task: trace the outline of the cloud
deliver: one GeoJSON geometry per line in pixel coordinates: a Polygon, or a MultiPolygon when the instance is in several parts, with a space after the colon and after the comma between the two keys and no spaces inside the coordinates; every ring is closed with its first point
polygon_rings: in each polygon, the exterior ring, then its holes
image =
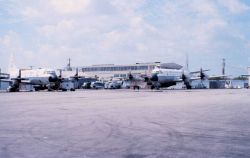
{"type": "Polygon", "coordinates": [[[73,1],[65,0],[50,0],[49,2],[53,7],[57,13],[62,14],[70,14],[72,15],[82,13],[86,10],[90,2],[90,0],[71,0],[73,1]]]}
{"type": "Polygon", "coordinates": [[[19,34],[11,30],[9,31],[4,35],[2,36],[4,37],[0,37],[0,44],[1,52],[8,53],[12,51],[16,51],[20,50],[21,47],[20,38],[19,34]]]}
{"type": "Polygon", "coordinates": [[[35,8],[29,7],[25,7],[25,9],[21,11],[21,15],[26,18],[31,19],[37,18],[41,16],[41,13],[37,10],[35,8]]]}
{"type": "Polygon", "coordinates": [[[72,32],[74,30],[74,26],[75,24],[73,20],[63,20],[54,25],[45,25],[39,28],[38,31],[39,31],[41,35],[50,36],[57,36],[72,32]]]}
{"type": "Polygon", "coordinates": [[[243,3],[239,0],[219,0],[219,2],[223,5],[232,13],[237,14],[242,13],[248,11],[249,11],[250,7],[247,5],[243,3]]]}
{"type": "MultiPolygon", "coordinates": [[[[39,0],[35,1],[25,0],[21,3],[13,1],[4,7],[9,11],[1,13],[8,20],[17,19],[14,27],[13,24],[3,23],[4,28],[10,27],[18,35],[19,41],[8,45],[17,45],[23,52],[24,56],[19,58],[21,60],[27,59],[27,63],[31,63],[35,56],[39,58],[39,62],[35,62],[41,67],[44,65],[49,66],[59,66],[64,64],[67,58],[71,56],[76,65],[82,65],[106,63],[129,63],[155,61],[161,61],[165,62],[170,61],[177,62],[182,64],[186,53],[195,57],[192,62],[196,65],[200,65],[200,59],[206,56],[206,60],[215,58],[219,56],[226,56],[225,52],[230,51],[228,45],[232,45],[237,40],[247,40],[250,38],[244,33],[247,28],[246,21],[241,21],[241,24],[236,24],[234,20],[236,16],[243,16],[238,13],[247,12],[249,7],[240,1],[232,0],[226,1],[222,0],[218,1],[212,0],[184,0],[180,1],[162,0],[153,1],[147,0],[129,0],[125,1],[117,0],[74,0],[70,1],[66,0],[39,0]],[[229,17],[228,12],[233,13],[229,17]],[[227,9],[221,9],[222,6],[227,9]]],[[[2,46],[8,44],[8,29],[2,31],[6,36],[2,36],[1,40],[2,46]]],[[[240,44],[234,47],[240,49],[240,44]]],[[[14,37],[10,41],[15,41],[14,37]]]]}
{"type": "Polygon", "coordinates": [[[35,57],[33,52],[25,49],[23,47],[22,39],[20,35],[16,32],[11,30],[12,31],[9,31],[1,37],[0,38],[0,47],[1,63],[3,63],[3,65],[1,67],[6,71],[7,71],[7,67],[9,63],[8,64],[11,54],[14,54],[15,58],[15,64],[18,64],[20,68],[21,67],[25,67],[30,66],[22,62],[25,61],[34,61],[35,57]]]}

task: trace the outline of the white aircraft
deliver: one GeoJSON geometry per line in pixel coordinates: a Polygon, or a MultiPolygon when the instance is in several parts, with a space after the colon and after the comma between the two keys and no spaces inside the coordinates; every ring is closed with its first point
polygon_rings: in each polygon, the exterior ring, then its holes
{"type": "Polygon", "coordinates": [[[143,81],[147,82],[147,85],[151,86],[151,89],[156,89],[165,88],[176,85],[176,84],[181,82],[185,85],[187,89],[191,89],[192,87],[191,85],[192,81],[197,80],[215,79],[217,78],[226,77],[225,75],[215,76],[208,76],[205,72],[210,70],[204,70],[200,69],[200,71],[190,72],[189,72],[188,68],[184,69],[169,69],[165,67],[161,67],[160,65],[157,65],[152,71],[150,76],[144,75],[140,75],[139,77],[131,74],[131,72],[128,76],[130,81],[143,81]]]}
{"type": "Polygon", "coordinates": [[[150,85],[151,85],[151,89],[157,88],[156,89],[169,87],[175,85],[180,82],[183,82],[185,85],[187,89],[191,89],[191,82],[195,80],[199,80],[204,78],[202,77],[205,77],[204,71],[203,70],[195,72],[190,72],[187,70],[179,69],[181,70],[175,69],[168,69],[163,67],[157,66],[152,70],[152,74],[151,77],[147,78],[146,80],[149,86],[150,85]],[[192,74],[196,74],[200,73],[200,76],[195,76],[192,74]]]}
{"type": "Polygon", "coordinates": [[[192,81],[197,80],[210,80],[227,77],[226,75],[210,76],[208,76],[205,72],[210,70],[203,70],[201,67],[200,71],[189,72],[188,68],[184,69],[179,69],[181,70],[175,69],[168,69],[160,66],[156,66],[152,71],[152,75],[148,78],[145,78],[145,81],[147,81],[148,85],[151,85],[151,89],[157,88],[156,89],[162,88],[166,88],[175,85],[180,82],[183,82],[187,89],[191,89],[192,87],[191,85],[192,81]],[[199,74],[197,75],[194,74],[199,74]]]}
{"type": "Polygon", "coordinates": [[[12,83],[11,84],[8,90],[12,92],[15,92],[20,90],[20,86],[30,84],[28,85],[33,85],[34,88],[37,92],[37,90],[52,89],[56,90],[57,89],[60,87],[61,77],[56,75],[56,71],[52,69],[48,69],[41,68],[37,69],[12,69],[10,72],[10,80],[4,80],[4,81],[12,83]]]}
{"type": "Polygon", "coordinates": [[[10,58],[9,67],[9,71],[10,79],[2,79],[1,81],[10,83],[10,87],[8,89],[9,91],[14,92],[19,91],[21,86],[22,85],[26,85],[28,84],[33,86],[35,90],[42,90],[46,89],[51,90],[57,90],[62,86],[60,86],[63,79],[61,76],[61,70],[59,76],[56,75],[56,71],[52,69],[39,68],[35,69],[18,69],[15,64],[13,54],[11,54],[10,58]]]}
{"type": "MultiPolygon", "coordinates": [[[[52,69],[38,68],[40,69],[22,69],[21,72],[21,77],[29,80],[29,82],[35,85],[47,85],[51,83],[49,82],[55,82],[57,79],[56,71],[52,69]]],[[[10,76],[12,76],[11,73],[10,76]]]]}
{"type": "MultiPolygon", "coordinates": [[[[70,81],[79,83],[78,82],[78,80],[82,78],[82,77],[78,75],[78,69],[76,69],[76,73],[74,76],[66,77],[67,78],[62,77],[62,70],[59,70],[59,75],[56,74],[56,70],[52,69],[41,68],[33,69],[18,69],[14,63],[14,61],[13,54],[11,54],[9,65],[9,69],[10,79],[1,79],[1,81],[10,83],[10,87],[8,89],[9,91],[14,92],[19,91],[21,87],[21,85],[28,85],[26,84],[32,85],[35,90],[41,90],[48,89],[49,91],[54,90],[59,90],[66,91],[68,87],[63,85],[64,81],[65,82],[69,83],[70,81]]],[[[76,88],[71,88],[72,91],[76,88]]]]}

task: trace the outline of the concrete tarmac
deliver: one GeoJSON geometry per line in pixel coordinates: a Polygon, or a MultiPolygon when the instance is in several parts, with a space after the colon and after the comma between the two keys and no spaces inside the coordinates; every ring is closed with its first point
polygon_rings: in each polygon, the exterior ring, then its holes
{"type": "Polygon", "coordinates": [[[43,92],[11,93],[0,93],[0,158],[222,158],[226,157],[235,158],[250,158],[250,90],[197,90],[187,91],[183,90],[151,91],[145,91],[135,92],[131,90],[90,90],[88,91],[64,92],[43,92]]]}

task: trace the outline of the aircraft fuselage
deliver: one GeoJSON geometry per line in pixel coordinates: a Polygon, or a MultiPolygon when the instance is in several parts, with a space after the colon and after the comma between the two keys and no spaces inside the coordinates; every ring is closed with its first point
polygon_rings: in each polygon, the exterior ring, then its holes
{"type": "Polygon", "coordinates": [[[152,71],[152,75],[151,79],[153,88],[166,88],[177,84],[177,82],[181,82],[182,81],[182,77],[183,73],[186,73],[183,70],[171,69],[156,68],[152,71]]]}

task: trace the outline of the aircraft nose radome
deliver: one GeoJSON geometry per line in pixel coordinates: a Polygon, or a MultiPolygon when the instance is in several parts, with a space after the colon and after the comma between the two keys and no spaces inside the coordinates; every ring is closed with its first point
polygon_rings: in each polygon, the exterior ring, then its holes
{"type": "Polygon", "coordinates": [[[158,81],[158,77],[157,74],[155,74],[151,77],[151,81],[158,81]]]}
{"type": "Polygon", "coordinates": [[[56,82],[57,81],[57,77],[55,76],[50,76],[49,78],[49,82],[56,82]]]}

